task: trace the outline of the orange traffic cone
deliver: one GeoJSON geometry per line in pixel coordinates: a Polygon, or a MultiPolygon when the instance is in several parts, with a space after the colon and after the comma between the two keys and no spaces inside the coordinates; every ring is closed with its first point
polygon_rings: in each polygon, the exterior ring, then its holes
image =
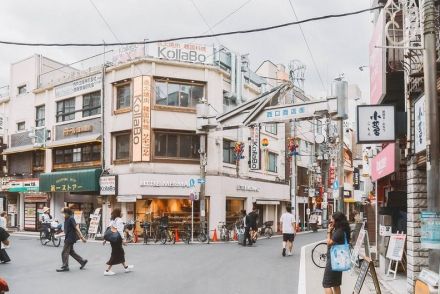
{"type": "Polygon", "coordinates": [[[234,230],[233,239],[234,241],[238,241],[238,238],[237,231],[234,230]]]}
{"type": "Polygon", "coordinates": [[[176,242],[180,242],[181,241],[179,236],[177,228],[175,230],[175,240],[176,242]]]}
{"type": "Polygon", "coordinates": [[[215,228],[214,231],[212,239],[213,242],[217,242],[218,241],[217,232],[215,228]]]}

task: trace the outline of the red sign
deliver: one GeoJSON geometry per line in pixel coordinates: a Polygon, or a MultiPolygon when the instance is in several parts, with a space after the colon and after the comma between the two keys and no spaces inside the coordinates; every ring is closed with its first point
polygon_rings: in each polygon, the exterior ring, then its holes
{"type": "Polygon", "coordinates": [[[370,104],[376,104],[380,103],[385,94],[385,48],[376,48],[384,46],[384,14],[382,10],[376,22],[372,36],[370,40],[369,57],[370,81],[370,104]]]}
{"type": "Polygon", "coordinates": [[[332,162],[331,163],[329,169],[329,180],[328,178],[329,182],[329,186],[333,186],[332,185],[335,180],[335,169],[332,162]]]}
{"type": "Polygon", "coordinates": [[[371,175],[372,181],[377,181],[377,180],[386,176],[396,171],[396,143],[391,143],[385,147],[382,151],[373,158],[371,162],[371,175]]]}

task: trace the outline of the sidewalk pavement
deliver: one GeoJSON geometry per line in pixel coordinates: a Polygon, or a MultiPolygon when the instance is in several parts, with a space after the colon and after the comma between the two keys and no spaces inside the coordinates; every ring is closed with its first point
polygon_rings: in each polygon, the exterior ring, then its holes
{"type": "MultiPolygon", "coordinates": [[[[322,281],[324,270],[315,266],[311,258],[311,252],[315,245],[325,240],[321,241],[304,246],[301,249],[301,260],[299,274],[298,293],[312,294],[319,293],[323,293],[322,281]]],[[[398,280],[390,280],[391,278],[379,273],[379,269],[377,267],[376,270],[381,287],[381,292],[384,294],[399,294],[406,293],[406,282],[404,289],[403,286],[402,279],[398,280]]],[[[341,289],[341,294],[352,294],[358,276],[358,272],[355,268],[343,274],[341,289]]],[[[371,277],[368,274],[361,290],[361,294],[365,294],[376,293],[374,285],[371,277]]]]}

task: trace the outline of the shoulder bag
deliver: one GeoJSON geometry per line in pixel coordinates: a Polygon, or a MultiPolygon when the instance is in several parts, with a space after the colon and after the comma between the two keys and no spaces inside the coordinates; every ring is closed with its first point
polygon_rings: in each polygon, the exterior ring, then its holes
{"type": "Polygon", "coordinates": [[[345,232],[344,234],[344,244],[336,244],[332,245],[330,249],[331,265],[332,271],[336,271],[340,272],[347,271],[351,269],[351,257],[349,245],[347,241],[346,234],[345,232]]]}

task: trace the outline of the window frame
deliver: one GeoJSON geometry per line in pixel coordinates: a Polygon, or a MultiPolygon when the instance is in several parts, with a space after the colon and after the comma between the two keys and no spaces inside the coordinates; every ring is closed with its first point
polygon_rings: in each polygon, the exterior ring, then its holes
{"type": "Polygon", "coordinates": [[[112,152],[112,161],[116,163],[121,162],[130,162],[131,160],[132,149],[131,146],[132,139],[131,132],[119,132],[117,133],[113,133],[112,136],[112,144],[114,152],[112,152]],[[117,158],[118,152],[118,144],[117,137],[128,136],[128,157],[126,158],[117,158]]]}
{"type": "Polygon", "coordinates": [[[63,147],[55,148],[53,149],[52,162],[55,168],[57,168],[57,165],[69,165],[87,164],[97,162],[101,160],[101,158],[95,160],[92,155],[92,151],[94,146],[98,146],[101,151],[101,143],[88,143],[90,144],[72,145],[63,147]],[[85,156],[83,150],[88,147],[90,147],[90,157],[85,156]],[[79,156],[79,160],[75,160],[75,156],[79,156]],[[67,158],[71,158],[71,160],[66,160],[67,158]],[[89,158],[89,160],[85,160],[84,158],[89,158]]]}
{"type": "Polygon", "coordinates": [[[266,168],[267,171],[270,172],[277,173],[278,171],[278,154],[274,152],[268,151],[268,166],[266,168]],[[271,155],[274,156],[275,161],[274,168],[275,169],[271,169],[270,163],[271,159],[271,155]]]}
{"type": "Polygon", "coordinates": [[[23,95],[27,93],[27,84],[24,84],[17,86],[17,95],[23,95]],[[24,90],[24,92],[21,91],[24,90]]]}
{"type": "Polygon", "coordinates": [[[76,114],[76,97],[73,97],[65,99],[57,101],[56,102],[56,122],[59,123],[67,121],[75,120],[76,114]],[[65,112],[66,108],[66,102],[70,102],[73,101],[73,111],[67,112],[65,112]],[[63,112],[59,112],[59,105],[62,103],[63,112]]]}
{"type": "Polygon", "coordinates": [[[202,97],[206,97],[206,83],[193,81],[188,81],[176,79],[160,78],[154,78],[153,92],[154,90],[154,105],[158,107],[171,108],[186,109],[191,110],[195,110],[197,102],[193,98],[194,87],[201,87],[203,91],[202,93],[202,97]],[[177,101],[177,105],[169,105],[169,95],[168,90],[170,84],[179,86],[177,101]],[[157,90],[157,85],[160,83],[165,84],[167,91],[166,96],[166,100],[165,104],[161,104],[157,102],[158,95],[157,90]],[[187,102],[187,106],[182,106],[181,102],[183,98],[181,97],[181,93],[187,93],[182,90],[183,85],[189,87],[189,94],[187,102]]]}
{"type": "Polygon", "coordinates": [[[227,164],[231,164],[235,165],[236,163],[236,161],[234,157],[233,150],[234,146],[231,144],[235,144],[235,142],[234,141],[229,139],[223,138],[222,145],[222,162],[227,164]],[[228,161],[225,161],[225,150],[228,150],[229,155],[228,156],[228,161]],[[229,148],[225,148],[225,144],[226,142],[229,146],[229,148]]]}
{"type": "Polygon", "coordinates": [[[197,134],[194,132],[179,131],[158,129],[153,131],[153,142],[152,146],[153,150],[153,159],[161,161],[159,160],[188,161],[195,161],[199,162],[200,158],[200,154],[198,151],[200,147],[200,140],[197,134]],[[166,135],[165,155],[157,155],[156,144],[157,138],[158,140],[159,135],[166,135]],[[190,157],[184,157],[181,155],[182,151],[182,144],[187,145],[181,141],[184,136],[190,136],[191,138],[190,153],[190,157]],[[170,135],[176,135],[176,156],[169,156],[168,149],[168,141],[170,135]],[[196,148],[195,153],[193,148],[196,148]]]}
{"type": "Polygon", "coordinates": [[[126,81],[118,83],[114,83],[113,88],[114,86],[114,107],[115,111],[119,111],[130,110],[132,106],[132,100],[133,92],[131,79],[130,81],[126,81]],[[128,106],[120,107],[118,95],[118,88],[124,87],[127,86],[128,86],[129,90],[128,102],[128,106]]]}
{"type": "Polygon", "coordinates": [[[82,117],[88,117],[101,114],[101,90],[96,91],[92,92],[82,95],[82,117]],[[97,101],[98,101],[98,105],[91,105],[93,100],[92,101],[92,97],[94,98],[98,98],[97,101]],[[89,97],[89,102],[87,106],[85,104],[86,97],[89,97]],[[93,96],[93,94],[97,94],[95,93],[99,93],[98,96],[93,96]]]}
{"type": "Polygon", "coordinates": [[[277,135],[278,133],[278,124],[276,123],[266,123],[265,125],[264,123],[264,128],[265,132],[266,132],[273,135],[277,135]]]}
{"type": "Polygon", "coordinates": [[[26,131],[26,122],[24,121],[20,121],[16,123],[16,128],[17,132],[22,132],[26,131]],[[19,127],[22,126],[22,128],[19,127]]]}
{"type": "Polygon", "coordinates": [[[35,107],[35,126],[38,127],[44,127],[45,125],[45,116],[46,112],[45,111],[45,104],[43,104],[35,107]],[[42,118],[39,118],[39,110],[42,109],[43,109],[43,114],[42,118]]]}

